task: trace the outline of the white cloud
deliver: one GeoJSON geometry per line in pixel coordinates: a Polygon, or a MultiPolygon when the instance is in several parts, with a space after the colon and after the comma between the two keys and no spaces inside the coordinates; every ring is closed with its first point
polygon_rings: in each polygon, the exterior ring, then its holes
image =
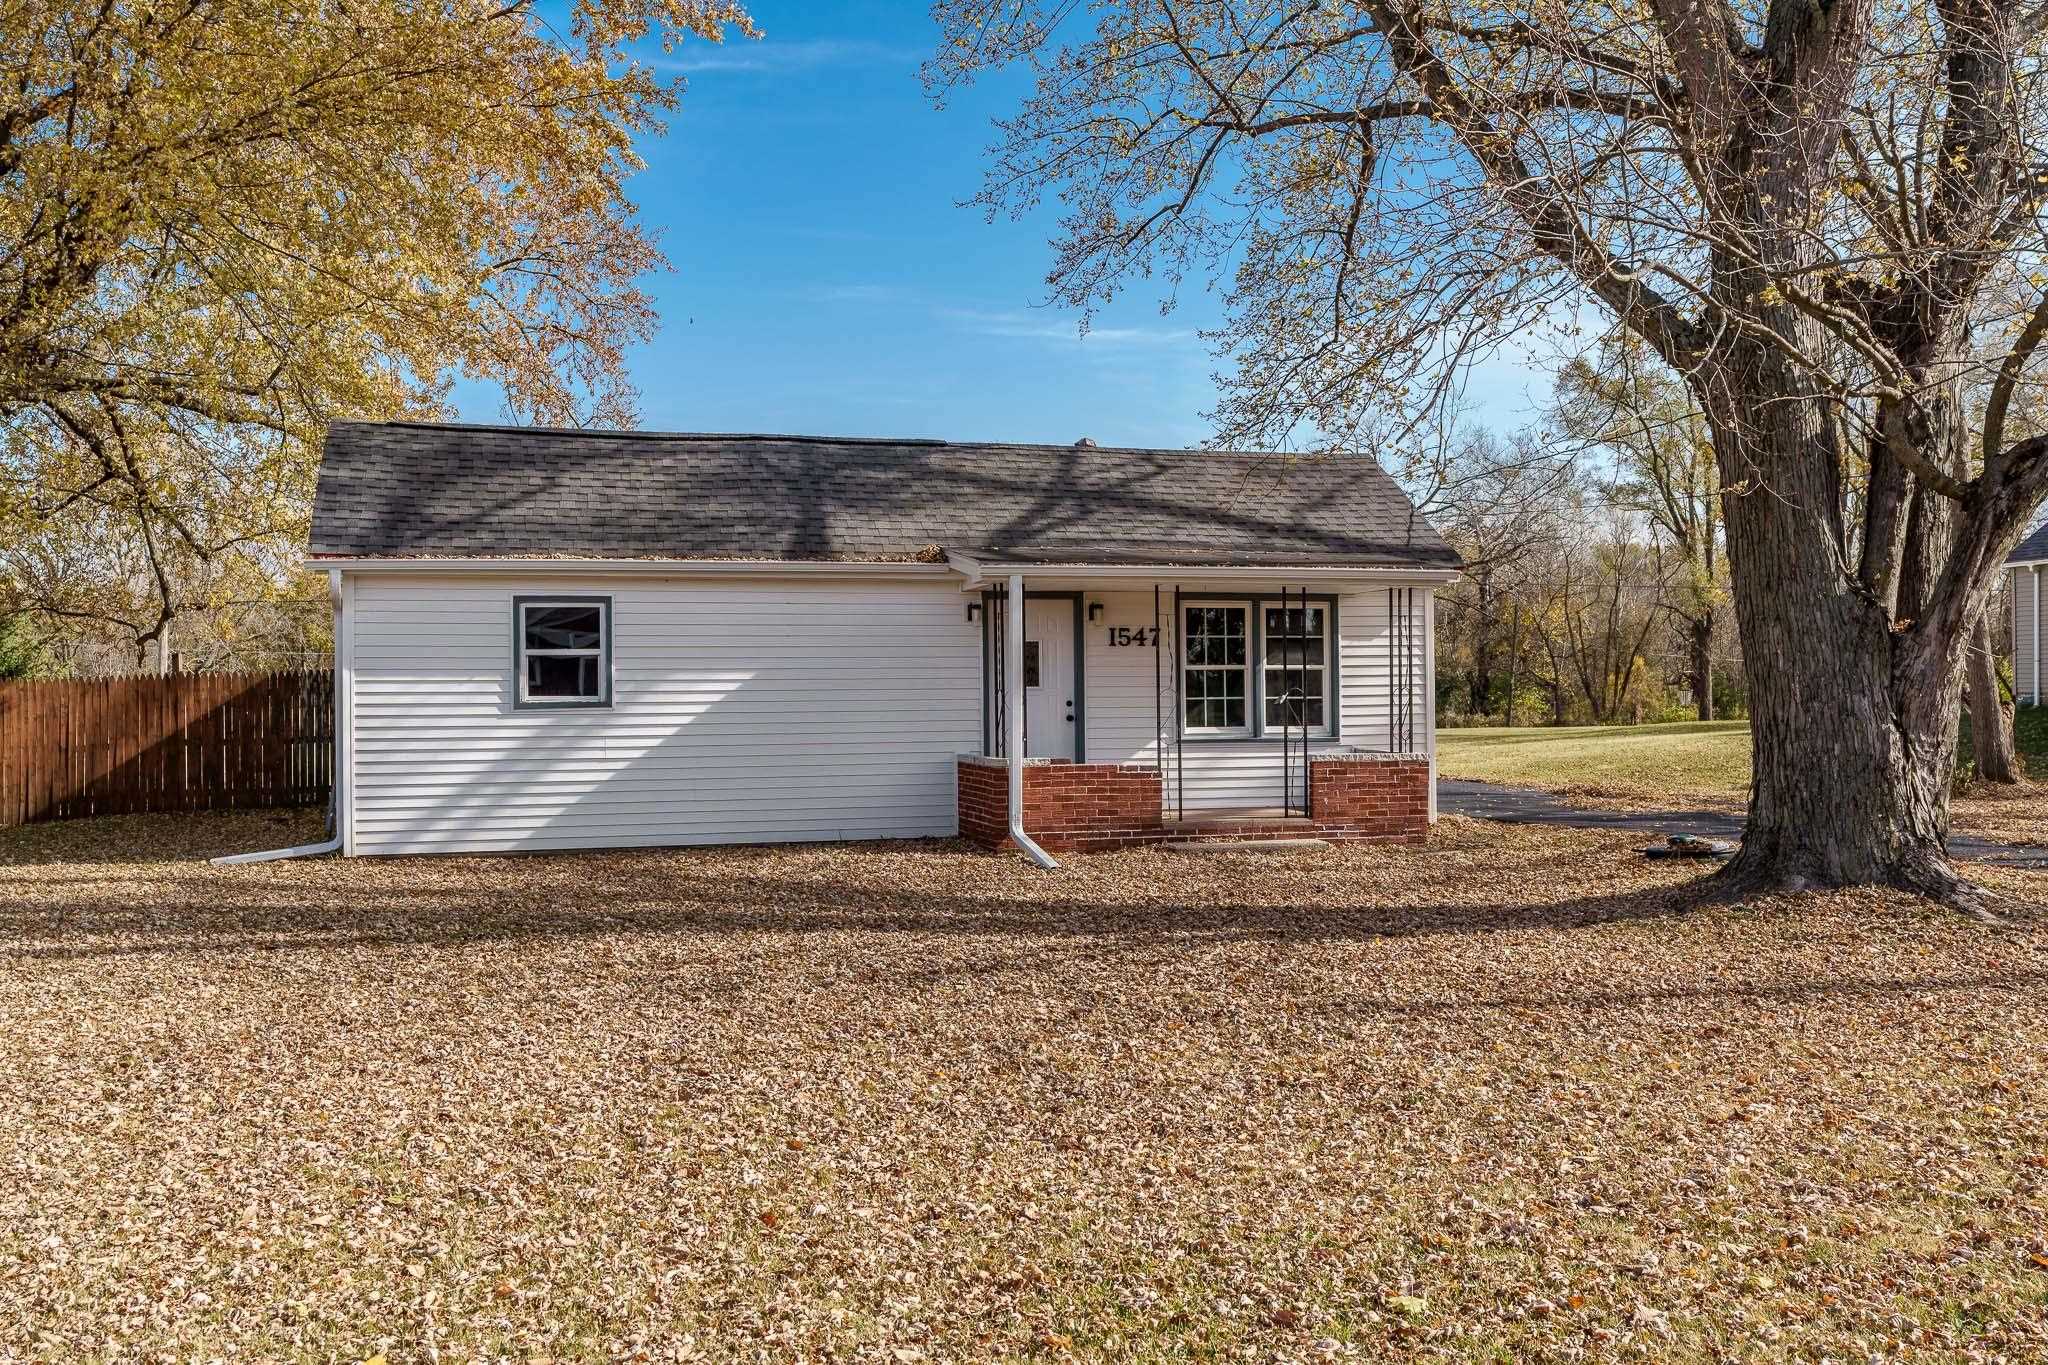
{"type": "Polygon", "coordinates": [[[1180,345],[1198,340],[1198,333],[1192,328],[1112,326],[1094,326],[1083,332],[1075,318],[1013,310],[995,311],[958,308],[941,309],[939,314],[982,336],[1033,339],[1076,344],[1089,343],[1108,346],[1180,345]]]}
{"type": "Polygon", "coordinates": [[[705,43],[689,44],[679,55],[654,58],[649,64],[658,70],[683,74],[714,72],[791,73],[833,66],[914,67],[929,54],[923,49],[862,39],[820,39],[779,42],[771,37],[758,40],[735,39],[716,45],[705,43]]]}

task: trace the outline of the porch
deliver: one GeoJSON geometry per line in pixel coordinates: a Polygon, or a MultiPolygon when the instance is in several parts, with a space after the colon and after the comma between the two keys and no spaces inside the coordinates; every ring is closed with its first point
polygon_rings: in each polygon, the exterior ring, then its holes
{"type": "Polygon", "coordinates": [[[1295,577],[1284,568],[1211,567],[1142,581],[1130,567],[1067,564],[1024,575],[967,567],[968,616],[981,627],[982,747],[959,762],[960,828],[966,837],[991,846],[1014,841],[1009,815],[1020,811],[1026,839],[1049,849],[1085,849],[1177,840],[1213,841],[1288,838],[1404,840],[1422,837],[1432,816],[1431,636],[1434,581],[1418,573],[1327,569],[1295,577]],[[1013,798],[1006,762],[1014,746],[1023,755],[1013,798]]]}

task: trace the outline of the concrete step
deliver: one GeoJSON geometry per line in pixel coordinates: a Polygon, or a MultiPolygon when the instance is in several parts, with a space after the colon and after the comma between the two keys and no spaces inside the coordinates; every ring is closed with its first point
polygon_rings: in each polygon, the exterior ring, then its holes
{"type": "Polygon", "coordinates": [[[1210,854],[1245,852],[1268,854],[1278,854],[1329,849],[1330,842],[1321,838],[1288,837],[1281,838],[1178,840],[1165,843],[1163,847],[1168,851],[1183,853],[1210,854]]]}

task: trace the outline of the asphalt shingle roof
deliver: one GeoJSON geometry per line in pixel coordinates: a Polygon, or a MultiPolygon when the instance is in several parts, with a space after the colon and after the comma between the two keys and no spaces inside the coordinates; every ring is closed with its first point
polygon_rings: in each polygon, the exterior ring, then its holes
{"type": "Polygon", "coordinates": [[[2007,556],[2007,563],[2019,563],[2048,560],[2048,523],[2044,523],[2025,537],[2007,556]]]}
{"type": "Polygon", "coordinates": [[[1457,556],[1371,458],[777,436],[637,433],[410,423],[335,423],[327,436],[313,517],[311,553],[316,556],[910,560],[932,547],[1039,562],[1214,563],[1455,568],[1457,556]]]}

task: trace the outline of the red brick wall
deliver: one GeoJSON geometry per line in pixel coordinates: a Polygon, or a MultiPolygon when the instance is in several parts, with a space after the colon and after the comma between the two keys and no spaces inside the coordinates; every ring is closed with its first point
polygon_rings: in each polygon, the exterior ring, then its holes
{"type": "MultiPolygon", "coordinates": [[[[1047,850],[1090,850],[1158,840],[1163,836],[1161,780],[1158,773],[1146,765],[1082,764],[1060,760],[1024,766],[1024,827],[1047,850]]],[[[1007,769],[965,759],[958,762],[961,836],[992,848],[1008,842],[1007,769]]]]}
{"type": "Polygon", "coordinates": [[[1409,842],[1424,839],[1428,830],[1429,766],[1425,756],[1316,757],[1310,763],[1311,805],[1319,837],[1409,842]]]}
{"type": "MultiPolygon", "coordinates": [[[[1428,762],[1423,756],[1372,756],[1314,757],[1309,765],[1314,818],[1309,822],[1254,819],[1234,824],[1202,822],[1172,831],[1171,837],[1226,839],[1312,836],[1332,840],[1419,843],[1428,833],[1428,762]]],[[[1149,765],[1076,764],[1065,760],[1026,764],[1024,771],[1025,830],[1050,851],[1083,851],[1159,841],[1171,836],[1163,820],[1161,778],[1149,765]]],[[[963,759],[958,762],[960,834],[991,849],[1008,843],[1007,769],[1000,765],[963,759]]]]}
{"type": "Polygon", "coordinates": [[[1007,773],[1004,767],[963,759],[958,762],[958,796],[960,836],[988,847],[998,847],[1007,841],[1007,773]]]}

